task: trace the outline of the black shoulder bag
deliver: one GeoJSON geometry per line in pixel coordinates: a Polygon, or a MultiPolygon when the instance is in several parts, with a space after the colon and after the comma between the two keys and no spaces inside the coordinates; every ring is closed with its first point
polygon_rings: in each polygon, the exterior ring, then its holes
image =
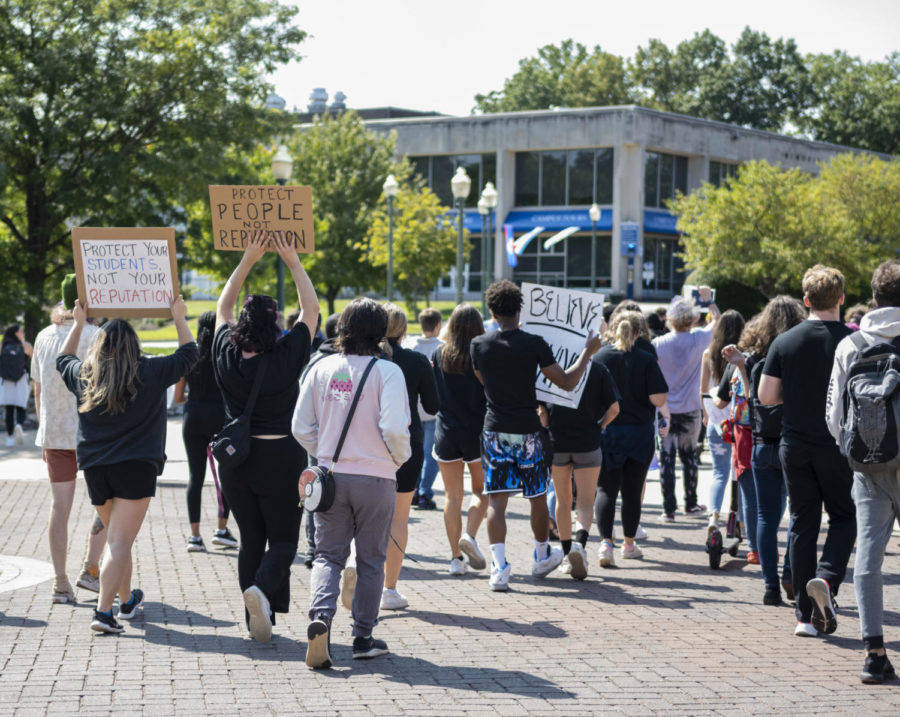
{"type": "Polygon", "coordinates": [[[350,406],[349,411],[336,447],[332,461],[332,468],[327,470],[317,466],[312,466],[303,471],[299,479],[298,490],[302,506],[309,512],[326,512],[332,506],[335,495],[335,484],[333,472],[333,468],[338,462],[342,447],[347,435],[351,421],[368,375],[378,359],[373,357],[365,369],[350,406]]]}
{"type": "Polygon", "coordinates": [[[256,402],[267,367],[269,356],[265,354],[262,358],[244,410],[241,415],[226,424],[213,438],[210,444],[211,452],[220,465],[231,469],[241,465],[249,456],[251,449],[251,415],[256,402]]]}

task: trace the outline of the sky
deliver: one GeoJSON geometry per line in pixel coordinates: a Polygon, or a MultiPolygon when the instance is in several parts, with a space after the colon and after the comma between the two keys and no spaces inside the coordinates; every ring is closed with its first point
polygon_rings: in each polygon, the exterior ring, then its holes
{"type": "Polygon", "coordinates": [[[871,62],[900,49],[900,0],[756,0],[746,3],[729,0],[593,0],[462,0],[440,3],[429,0],[284,0],[300,8],[294,23],[310,35],[300,48],[304,59],[280,69],[269,78],[277,93],[287,101],[287,107],[305,110],[312,88],[324,87],[331,97],[339,90],[346,94],[348,108],[391,106],[461,115],[471,113],[475,94],[502,88],[504,80],[515,73],[520,59],[536,55],[537,48],[569,38],[591,47],[598,44],[606,51],[629,58],[651,38],[658,38],[671,47],[707,28],[731,45],[747,25],[774,38],[794,38],[801,53],[820,53],[841,49],[871,62]]]}

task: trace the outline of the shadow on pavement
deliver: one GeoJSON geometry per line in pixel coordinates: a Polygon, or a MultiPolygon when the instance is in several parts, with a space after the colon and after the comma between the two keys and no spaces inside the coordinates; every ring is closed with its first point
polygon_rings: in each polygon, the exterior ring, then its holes
{"type": "MultiPolygon", "coordinates": [[[[499,632],[532,637],[563,638],[568,636],[567,632],[550,621],[538,621],[533,623],[517,622],[512,620],[481,617],[429,611],[410,610],[397,617],[403,616],[415,618],[432,625],[447,626],[478,630],[489,632],[499,632]]],[[[379,619],[382,621],[394,615],[382,615],[379,619]]]]}
{"type": "Polygon", "coordinates": [[[46,627],[48,623],[42,620],[37,620],[25,617],[22,617],[0,613],[0,625],[7,627],[31,628],[46,627]]]}
{"type": "Polygon", "coordinates": [[[189,610],[184,610],[168,604],[154,601],[148,601],[144,603],[143,621],[148,624],[158,623],[170,625],[186,625],[194,627],[205,627],[222,628],[234,626],[235,622],[227,620],[216,619],[204,614],[189,610]]]}
{"type": "MultiPolygon", "coordinates": [[[[271,642],[265,644],[256,642],[248,637],[202,633],[181,632],[168,626],[162,626],[147,622],[143,638],[149,643],[178,648],[195,653],[204,652],[208,653],[244,655],[253,659],[268,661],[301,662],[305,660],[305,643],[300,643],[275,632],[271,642]]],[[[234,625],[227,622],[221,624],[234,625]]]]}

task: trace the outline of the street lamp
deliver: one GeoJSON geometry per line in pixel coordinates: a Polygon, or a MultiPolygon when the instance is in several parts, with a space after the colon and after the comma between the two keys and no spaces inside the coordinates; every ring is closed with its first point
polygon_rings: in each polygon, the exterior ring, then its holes
{"type": "Polygon", "coordinates": [[[389,221],[388,246],[387,284],[386,288],[387,302],[392,301],[393,281],[393,241],[394,215],[393,202],[399,191],[399,185],[392,173],[386,179],[383,185],[383,191],[387,199],[389,221]]]}
{"type": "MultiPolygon", "coordinates": [[[[272,159],[272,171],[277,184],[282,186],[286,184],[291,177],[293,165],[293,160],[285,145],[279,145],[275,154],[272,159]]],[[[283,261],[280,256],[277,259],[277,300],[279,308],[284,314],[285,311],[285,266],[283,261]]]]}
{"type": "Polygon", "coordinates": [[[596,251],[597,229],[597,224],[601,216],[601,210],[598,204],[594,203],[589,210],[589,216],[592,222],[591,253],[591,284],[590,282],[591,291],[594,292],[596,288],[596,251]]]}
{"type": "Polygon", "coordinates": [[[458,229],[456,275],[456,296],[457,306],[463,302],[463,267],[464,213],[465,200],[470,193],[471,181],[464,168],[460,165],[451,181],[451,190],[458,209],[458,229]]]}
{"type": "Polygon", "coordinates": [[[498,202],[498,194],[492,182],[487,182],[481,195],[487,205],[489,210],[487,216],[487,262],[486,264],[488,276],[493,279],[494,240],[492,223],[493,221],[493,213],[497,206],[498,202]]]}
{"type": "Polygon", "coordinates": [[[485,294],[487,277],[487,218],[490,212],[490,208],[483,192],[477,204],[478,211],[481,216],[482,227],[481,240],[481,282],[482,304],[482,315],[486,320],[487,316],[486,298],[485,294]]]}

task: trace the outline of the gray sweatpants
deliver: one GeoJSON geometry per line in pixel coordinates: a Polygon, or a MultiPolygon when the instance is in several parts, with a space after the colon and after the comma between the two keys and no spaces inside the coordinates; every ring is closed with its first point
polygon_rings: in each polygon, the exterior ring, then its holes
{"type": "Polygon", "coordinates": [[[882,566],[885,552],[895,521],[900,515],[900,473],[895,471],[876,473],[854,473],[852,496],[856,506],[857,538],[854,584],[858,605],[862,636],[869,648],[869,638],[875,638],[872,648],[883,646],[883,590],[882,566]]]}
{"type": "Polygon", "coordinates": [[[356,551],[357,582],[352,605],[353,637],[371,635],[377,621],[384,581],[384,571],[386,552],[396,500],[396,484],[394,480],[363,475],[335,473],[335,501],[327,512],[314,514],[315,526],[315,557],[311,575],[309,616],[311,620],[322,613],[331,620],[336,610],[340,577],[350,552],[351,540],[355,539],[356,551]]]}

